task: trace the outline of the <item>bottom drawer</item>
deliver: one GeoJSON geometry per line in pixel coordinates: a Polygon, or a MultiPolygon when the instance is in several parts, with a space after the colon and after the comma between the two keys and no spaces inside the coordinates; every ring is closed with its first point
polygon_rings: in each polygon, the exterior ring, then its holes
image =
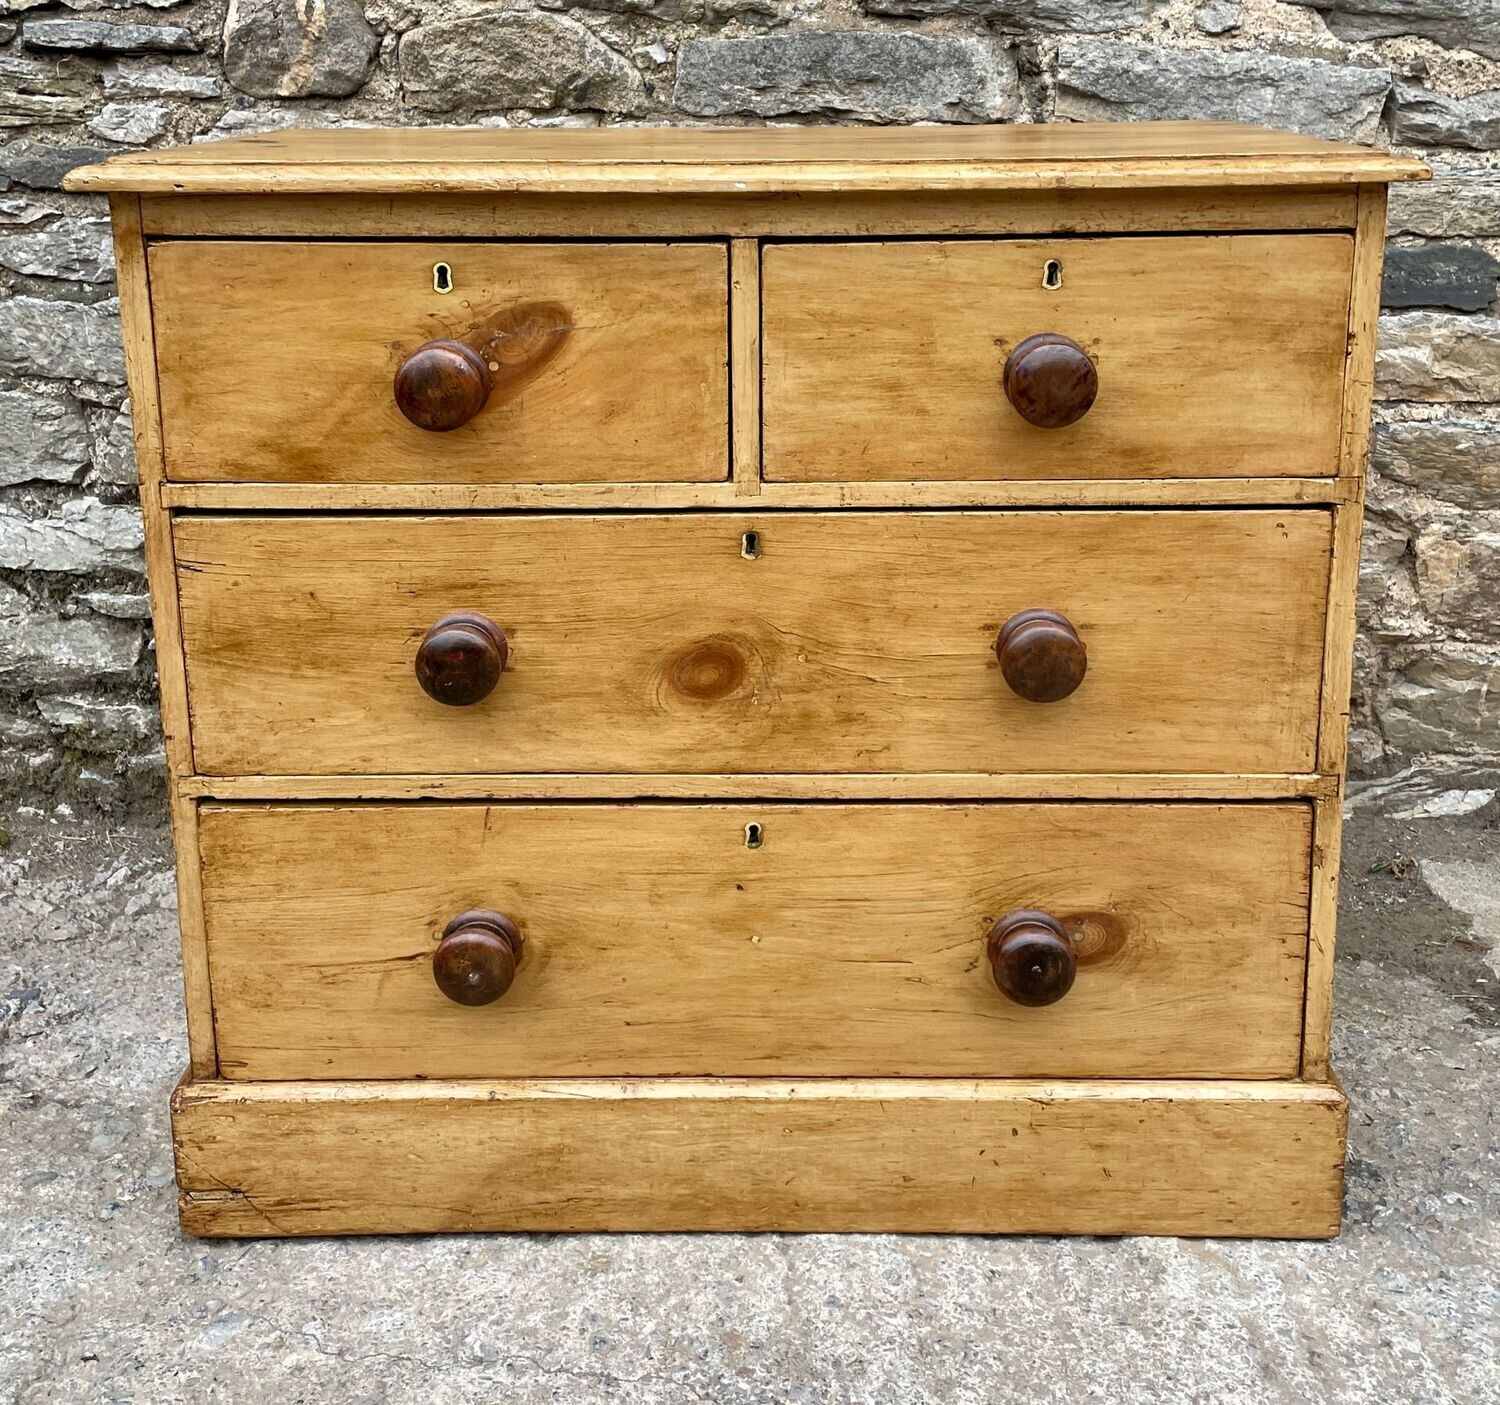
{"type": "Polygon", "coordinates": [[[1302,803],[1009,803],[497,804],[203,805],[200,826],[206,928],[221,1075],[232,1079],[435,1078],[691,1075],[1054,1077],[1286,1077],[1298,1071],[1307,934],[1310,809],[1302,803]],[[437,953],[450,992],[489,995],[505,981],[508,936],[471,920],[439,947],[453,917],[476,908],[503,914],[522,937],[512,982],[491,1004],[456,1004],[434,978],[437,953]],[[1021,1005],[997,985],[995,960],[1012,992],[1054,1003],[1021,1005]],[[1046,914],[1004,925],[1018,909],[1046,914]]]}

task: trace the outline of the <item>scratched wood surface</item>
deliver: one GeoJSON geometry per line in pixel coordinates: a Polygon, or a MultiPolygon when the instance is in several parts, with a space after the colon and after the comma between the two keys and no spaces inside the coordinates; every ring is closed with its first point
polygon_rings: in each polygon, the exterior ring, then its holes
{"type": "Polygon", "coordinates": [[[569,1080],[556,1082],[199,1084],[178,1088],[172,1117],[184,1229],[219,1236],[514,1230],[812,1231],[1136,1234],[1325,1237],[1339,1233],[1347,1104],[1336,1086],[1283,1082],[816,1081],[569,1080]]]}
{"type": "Polygon", "coordinates": [[[200,820],[206,916],[221,1074],[244,1079],[746,1074],[937,1076],[1291,1076],[1299,1065],[1311,813],[1307,804],[1253,805],[759,805],[203,806],[200,820]],[[1076,946],[1079,973],[1071,992],[1045,1009],[1014,1005],[993,985],[983,939],[998,917],[1017,908],[1042,908],[1063,922],[1076,946]],[[525,953],[511,989],[494,1004],[470,1009],[448,1001],[432,979],[432,953],[449,918],[476,907],[502,912],[522,929],[525,953]]]}
{"type": "Polygon", "coordinates": [[[770,245],[763,257],[765,474],[770,481],[1319,475],[1337,472],[1353,240],[1346,235],[1248,236],[770,245]],[[1043,429],[1025,423],[999,388],[1007,355],[1023,339],[1042,332],[1061,333],[1083,346],[1098,368],[1099,396],[1084,418],[1064,429],[1043,429]],[[1047,262],[1060,266],[1061,287],[1042,286],[1047,262]]]}
{"type": "Polygon", "coordinates": [[[1274,511],[760,514],[595,517],[181,517],[175,527],[196,765],[204,773],[586,772],[1139,771],[1297,772],[1312,769],[1331,523],[1324,509],[1274,511]],[[485,612],[508,633],[511,658],[492,695],[472,707],[441,707],[415,684],[413,654],[429,624],[454,609],[485,612]],[[992,649],[999,628],[1013,613],[1039,606],[1065,611],[1086,641],[1089,674],[1075,695],[1057,704],[1027,703],[1007,689],[992,649]],[[743,556],[745,531],[758,533],[757,559],[743,556]]]}
{"type": "Polygon", "coordinates": [[[174,480],[244,478],[267,481],[462,482],[714,481],[728,478],[727,249],[705,244],[261,243],[208,241],[156,244],[149,250],[167,476],[174,480]],[[511,361],[504,341],[489,403],[468,425],[443,434],[408,424],[396,407],[391,382],[402,360],[428,340],[463,336],[529,307],[564,335],[554,353],[511,361]],[[452,292],[434,291],[434,264],[452,268],[452,292]]]}

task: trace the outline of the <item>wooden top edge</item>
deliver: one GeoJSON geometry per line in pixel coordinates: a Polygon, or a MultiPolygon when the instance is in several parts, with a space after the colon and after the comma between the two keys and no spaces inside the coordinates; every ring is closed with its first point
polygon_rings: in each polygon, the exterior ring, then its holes
{"type": "Polygon", "coordinates": [[[787,190],[920,190],[1058,187],[1089,188],[1380,183],[1431,176],[1424,163],[1394,153],[1233,123],[1174,122],[893,128],[621,128],[566,130],[452,128],[293,130],[127,154],[70,172],[63,183],[68,190],[176,194],[248,194],[593,192],[750,194],[787,190]]]}
{"type": "Polygon", "coordinates": [[[680,1077],[477,1080],[244,1082],[221,1080],[180,1083],[172,1094],[174,1112],[195,1104],[414,1102],[494,1102],[516,1100],[596,1100],[749,1099],[778,1101],[944,1099],[1056,1102],[1105,1100],[1135,1102],[1299,1102],[1340,1108],[1346,1099],[1337,1085],[1283,1080],[1194,1080],[1190,1081],[963,1079],[815,1079],[680,1077]]]}

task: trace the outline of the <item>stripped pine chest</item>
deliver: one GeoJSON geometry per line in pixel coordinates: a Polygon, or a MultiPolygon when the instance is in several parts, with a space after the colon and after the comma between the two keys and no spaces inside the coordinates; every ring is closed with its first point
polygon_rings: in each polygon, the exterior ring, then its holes
{"type": "Polygon", "coordinates": [[[826,1230],[1331,1235],[1339,1228],[1347,1105],[1328,1064],[1342,776],[1386,184],[1426,172],[1394,155],[1227,123],[1048,128],[287,132],[122,157],[72,174],[71,189],[108,192],[115,227],[170,772],[191,1057],[171,1110],[184,1227],[223,1236],[454,1230],[826,1230]]]}

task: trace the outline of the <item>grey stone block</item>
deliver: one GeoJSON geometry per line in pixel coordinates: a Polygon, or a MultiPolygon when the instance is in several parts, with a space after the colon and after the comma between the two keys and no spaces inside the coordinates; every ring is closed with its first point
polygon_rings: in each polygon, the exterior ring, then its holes
{"type": "Polygon", "coordinates": [[[77,122],[86,114],[89,76],[78,67],[67,62],[28,59],[0,53],[0,126],[19,127],[77,122]]]}
{"type": "Polygon", "coordinates": [[[11,506],[0,503],[0,568],[78,574],[111,569],[144,570],[142,516],[137,508],[107,505],[91,497],[66,501],[56,513],[45,517],[32,517],[11,506]]]}
{"type": "Polygon", "coordinates": [[[1382,399],[1439,402],[1500,400],[1500,318],[1420,311],[1391,314],[1380,319],[1376,374],[1376,393],[1382,399]]]}
{"type": "MultiPolygon", "coordinates": [[[[1460,524],[1437,521],[1426,526],[1416,538],[1416,574],[1420,593],[1428,614],[1441,631],[1456,639],[1487,642],[1500,638],[1500,515],[1486,519],[1473,513],[1460,524]]],[[[1500,740],[1500,709],[1495,713],[1494,739],[1500,740]]]]}
{"type": "Polygon", "coordinates": [[[46,395],[26,389],[0,391],[0,487],[36,481],[74,483],[82,477],[90,458],[90,445],[82,409],[72,397],[46,395]]]}
{"type": "Polygon", "coordinates": [[[984,122],[1014,118],[1020,111],[1020,90],[1014,55],[993,41],[951,36],[879,31],[806,32],[741,39],[699,39],[687,41],[679,51],[675,101],[679,108],[695,115],[817,115],[885,122],[908,121],[984,122]]]}
{"type": "Polygon", "coordinates": [[[149,595],[144,591],[121,591],[95,590],[81,592],[74,598],[81,604],[95,613],[118,619],[147,621],[151,616],[149,595]]]}
{"type": "Polygon", "coordinates": [[[108,54],[137,54],[153,52],[182,53],[198,52],[201,46],[190,30],[177,26],[160,26],[55,18],[26,20],[21,27],[22,45],[31,50],[108,54]]]}
{"type": "Polygon", "coordinates": [[[39,714],[67,745],[85,751],[122,751],[137,748],[140,743],[155,739],[159,733],[156,711],[136,703],[97,695],[73,694],[38,699],[36,705],[39,714]]]}
{"type": "Polygon", "coordinates": [[[1407,35],[1429,38],[1448,48],[1467,49],[1492,57],[1500,57],[1500,7],[1492,0],[1289,0],[1292,4],[1305,5],[1321,11],[1332,33],[1343,39],[1357,41],[1407,35]]]}
{"type": "Polygon", "coordinates": [[[25,275],[98,283],[112,281],[114,274],[113,243],[108,219],[81,219],[63,218],[43,230],[0,236],[0,266],[25,275]]]}
{"type": "Polygon", "coordinates": [[[55,206],[34,201],[22,196],[0,197],[0,226],[13,227],[28,226],[57,214],[59,209],[55,206]]]}
{"type": "Polygon", "coordinates": [[[1244,121],[1326,137],[1374,141],[1391,78],[1388,70],[1243,51],[1174,49],[1106,40],[1062,43],[1058,53],[1056,115],[1069,120],[1215,119],[1244,121]]]}
{"type": "Polygon", "coordinates": [[[128,408],[103,419],[95,418],[92,452],[93,464],[93,480],[116,487],[133,486],[138,482],[133,436],[133,422],[128,408]]]}
{"type": "Polygon", "coordinates": [[[1393,138],[1397,143],[1487,149],[1500,147],[1500,88],[1464,97],[1454,97],[1433,92],[1412,83],[1400,82],[1395,85],[1392,118],[1393,138]]]}
{"type": "Polygon", "coordinates": [[[1373,708],[1389,745],[1408,754],[1493,752],[1496,747],[1495,697],[1500,697],[1500,649],[1458,644],[1430,646],[1412,654],[1398,668],[1391,681],[1377,688],[1373,708]]]}
{"type": "Polygon", "coordinates": [[[398,54],[405,99],[414,107],[431,111],[571,108],[633,114],[645,108],[644,80],[632,64],[577,21],[556,14],[504,11],[422,25],[403,36],[398,54]]]}
{"type": "Polygon", "coordinates": [[[1390,232],[1435,236],[1500,237],[1500,166],[1464,165],[1433,164],[1433,178],[1426,182],[1406,182],[1391,188],[1389,208],[1390,232]]]}
{"type": "Polygon", "coordinates": [[[1466,508],[1500,510],[1500,421],[1465,417],[1402,423],[1376,423],[1371,446],[1371,467],[1380,475],[1426,495],[1466,508]]]}
{"type": "Polygon", "coordinates": [[[1202,34],[1219,35],[1233,32],[1239,28],[1244,20],[1241,6],[1233,0],[1208,0],[1208,2],[1199,6],[1192,17],[1194,25],[1202,34]]]}
{"type": "Polygon", "coordinates": [[[108,140],[135,146],[144,145],[160,136],[165,129],[169,110],[161,104],[110,102],[87,125],[91,132],[108,140]]]}
{"type": "Polygon", "coordinates": [[[16,691],[71,687],[131,675],[140,657],[145,632],[139,624],[94,616],[63,617],[32,604],[22,593],[0,581],[0,688],[16,691]]]}
{"type": "Polygon", "coordinates": [[[48,300],[29,296],[14,296],[0,301],[0,369],[13,373],[96,381],[119,386],[125,382],[125,374],[118,307],[116,303],[88,304],[48,300]]]}
{"type": "Polygon", "coordinates": [[[1500,261],[1479,244],[1433,242],[1414,246],[1390,245],[1386,251],[1381,300],[1385,308],[1443,308],[1469,312],[1486,310],[1495,299],[1500,269],[1500,261]]]}
{"type": "Polygon", "coordinates": [[[68,172],[79,166],[97,163],[116,153],[115,149],[74,143],[64,144],[47,143],[29,138],[22,138],[0,146],[0,173],[18,183],[38,189],[57,189],[68,172]]]}
{"type": "Polygon", "coordinates": [[[874,15],[926,18],[948,16],[974,16],[994,21],[1004,28],[1023,31],[1039,30],[1061,32],[1100,33],[1133,28],[1145,22],[1166,0],[860,0],[863,9],[874,15]]]}
{"type": "Polygon", "coordinates": [[[380,43],[356,0],[322,0],[313,6],[297,0],[231,0],[225,19],[223,62],[228,81],[242,92],[261,97],[346,96],[358,91],[370,76],[380,43]]]}
{"type": "Polygon", "coordinates": [[[216,75],[185,73],[167,64],[123,62],[103,71],[103,83],[105,95],[116,97],[180,97],[194,99],[210,99],[224,95],[224,84],[216,75]]]}

